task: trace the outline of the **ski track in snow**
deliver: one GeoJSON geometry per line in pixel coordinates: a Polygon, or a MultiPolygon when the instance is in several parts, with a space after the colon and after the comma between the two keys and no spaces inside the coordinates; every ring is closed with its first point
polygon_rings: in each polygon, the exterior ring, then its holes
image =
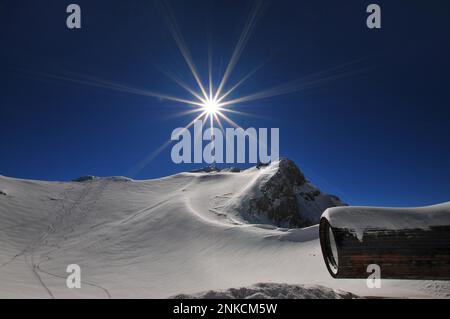
{"type": "Polygon", "coordinates": [[[160,298],[179,295],[201,297],[204,291],[228,294],[236,287],[258,287],[274,293],[297,297],[304,291],[306,296],[343,296],[332,291],[346,291],[363,296],[406,297],[450,297],[450,284],[445,282],[385,280],[381,289],[368,289],[364,280],[335,280],[330,277],[323,262],[319,244],[317,226],[301,229],[285,229],[270,225],[250,225],[237,213],[229,208],[242,194],[254,188],[253,183],[264,179],[274,172],[273,166],[261,169],[252,168],[238,173],[183,173],[155,180],[131,181],[118,178],[95,179],[90,181],[64,183],[27,181],[0,176],[0,188],[9,194],[0,198],[0,297],[39,298],[120,298],[137,297],[160,298]],[[68,289],[66,268],[71,262],[81,266],[81,289],[68,289]],[[318,290],[302,290],[303,285],[325,287],[318,290]]]}

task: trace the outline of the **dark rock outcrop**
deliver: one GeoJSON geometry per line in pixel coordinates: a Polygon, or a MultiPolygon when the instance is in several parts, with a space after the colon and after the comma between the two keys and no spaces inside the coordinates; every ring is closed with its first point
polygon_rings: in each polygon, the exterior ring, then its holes
{"type": "Polygon", "coordinates": [[[74,182],[83,182],[95,180],[99,177],[88,175],[86,176],[82,176],[78,178],[71,180],[74,182]]]}
{"type": "Polygon", "coordinates": [[[245,209],[244,216],[246,215],[252,220],[269,222],[276,226],[285,227],[304,227],[319,223],[320,216],[326,208],[345,205],[338,197],[322,193],[322,192],[308,181],[294,162],[288,159],[280,159],[280,161],[271,165],[278,165],[278,169],[269,179],[258,185],[259,191],[253,196],[247,199],[248,203],[244,204],[245,209]]]}

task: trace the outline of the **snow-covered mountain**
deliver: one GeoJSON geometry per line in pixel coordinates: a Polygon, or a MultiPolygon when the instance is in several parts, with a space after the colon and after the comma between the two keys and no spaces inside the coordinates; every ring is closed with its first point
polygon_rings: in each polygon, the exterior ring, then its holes
{"type": "Polygon", "coordinates": [[[304,178],[300,171],[287,159],[264,167],[255,167],[243,171],[199,172],[183,173],[155,180],[137,181],[122,177],[104,178],[86,177],[73,182],[46,182],[0,177],[0,297],[111,298],[118,297],[147,297],[160,298],[183,294],[195,296],[211,290],[229,294],[230,288],[249,287],[254,290],[262,287],[266,295],[295,296],[291,291],[333,296],[332,291],[345,291],[364,296],[422,297],[449,296],[450,286],[447,282],[405,281],[385,280],[381,289],[367,289],[365,280],[334,280],[327,272],[320,249],[317,225],[306,228],[281,228],[277,226],[300,226],[316,222],[324,209],[342,204],[336,197],[322,193],[304,178]],[[66,285],[66,269],[69,264],[78,264],[81,268],[81,289],[69,289],[66,285]],[[303,287],[317,287],[329,287],[312,291],[303,287]]]}
{"type": "Polygon", "coordinates": [[[262,169],[263,174],[255,174],[255,178],[245,185],[240,192],[234,195],[232,200],[228,201],[226,208],[229,214],[236,212],[245,220],[251,223],[260,223],[292,228],[311,226],[318,223],[321,215],[327,208],[345,205],[338,197],[322,193],[319,189],[309,182],[293,161],[286,159],[282,159],[269,167],[265,166],[257,166],[256,169],[262,169]]]}

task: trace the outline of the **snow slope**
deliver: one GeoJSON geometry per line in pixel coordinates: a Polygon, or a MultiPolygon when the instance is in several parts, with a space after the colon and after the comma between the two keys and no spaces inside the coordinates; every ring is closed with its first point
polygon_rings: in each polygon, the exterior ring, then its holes
{"type": "Polygon", "coordinates": [[[0,286],[0,298],[45,298],[161,298],[182,294],[196,294],[210,290],[223,291],[230,288],[249,286],[259,283],[277,283],[295,285],[320,285],[365,296],[423,297],[450,297],[450,284],[442,282],[383,281],[382,289],[368,289],[364,280],[334,280],[327,272],[320,250],[317,225],[302,229],[286,229],[264,224],[250,224],[245,216],[231,208],[239,202],[249,189],[254,189],[255,182],[262,183],[278,171],[276,164],[261,169],[253,168],[240,172],[183,173],[155,180],[135,181],[124,178],[90,178],[80,182],[46,182],[14,179],[0,176],[0,286]],[[77,263],[81,268],[82,289],[68,289],[66,285],[66,266],[77,263]]]}

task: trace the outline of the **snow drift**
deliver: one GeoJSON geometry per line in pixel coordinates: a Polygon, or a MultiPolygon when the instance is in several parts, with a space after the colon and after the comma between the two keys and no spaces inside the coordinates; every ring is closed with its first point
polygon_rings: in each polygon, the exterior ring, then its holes
{"type": "Polygon", "coordinates": [[[353,299],[358,297],[350,293],[336,290],[321,286],[314,286],[294,285],[270,283],[260,283],[247,287],[235,288],[219,291],[210,291],[189,295],[182,294],[171,297],[177,299],[353,299]]]}
{"type": "Polygon", "coordinates": [[[434,227],[445,226],[450,226],[450,202],[425,207],[409,208],[391,208],[369,207],[359,207],[331,208],[326,210],[323,215],[334,227],[349,229],[359,241],[363,241],[364,234],[368,231],[375,229],[394,230],[412,230],[416,229],[427,230],[434,227]]]}

